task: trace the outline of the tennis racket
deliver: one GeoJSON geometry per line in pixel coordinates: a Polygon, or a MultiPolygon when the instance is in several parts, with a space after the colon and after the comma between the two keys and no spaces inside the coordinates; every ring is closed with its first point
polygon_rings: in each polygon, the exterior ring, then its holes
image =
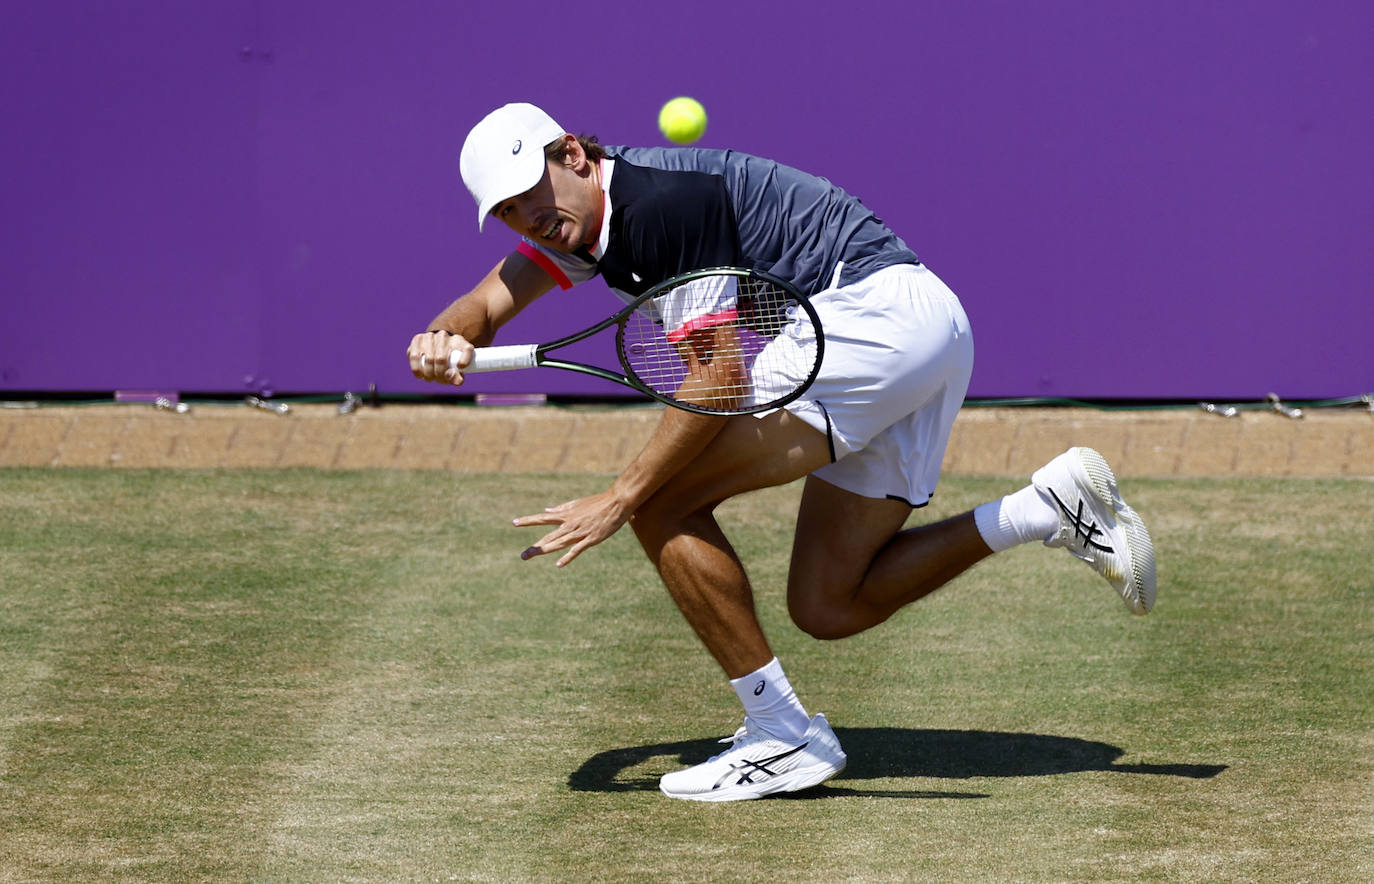
{"type": "MultiPolygon", "coordinates": [[[[812,304],[789,283],[756,270],[726,267],[693,271],[657,284],[611,316],[579,332],[548,343],[477,348],[464,373],[547,367],[587,374],[628,386],[668,405],[694,412],[721,415],[750,414],[775,409],[799,397],[815,380],[825,349],[821,323],[812,304]],[[555,358],[553,352],[613,327],[619,370],[555,358]]],[[[458,369],[456,353],[450,355],[450,367],[458,369]]]]}

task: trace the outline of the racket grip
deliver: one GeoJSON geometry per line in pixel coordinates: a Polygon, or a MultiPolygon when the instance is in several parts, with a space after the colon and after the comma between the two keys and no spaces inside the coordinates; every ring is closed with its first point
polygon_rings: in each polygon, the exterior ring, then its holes
{"type": "MultiPolygon", "coordinates": [[[[467,367],[462,369],[463,373],[507,370],[537,367],[538,363],[536,354],[537,346],[531,344],[475,348],[471,362],[467,367]]],[[[457,368],[456,362],[457,352],[450,354],[450,368],[457,368]]]]}

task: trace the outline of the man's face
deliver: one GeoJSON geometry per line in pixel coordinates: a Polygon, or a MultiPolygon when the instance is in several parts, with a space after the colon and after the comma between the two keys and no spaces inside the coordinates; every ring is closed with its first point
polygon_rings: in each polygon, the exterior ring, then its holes
{"type": "Polygon", "coordinates": [[[571,253],[593,242],[599,231],[604,197],[584,153],[574,140],[574,147],[562,161],[546,160],[546,171],[539,183],[528,191],[500,202],[492,209],[492,214],[517,233],[560,252],[571,253]]]}

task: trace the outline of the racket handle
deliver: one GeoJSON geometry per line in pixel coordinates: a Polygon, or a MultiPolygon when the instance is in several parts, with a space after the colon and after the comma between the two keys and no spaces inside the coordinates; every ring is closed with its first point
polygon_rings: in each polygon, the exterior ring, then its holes
{"type": "MultiPolygon", "coordinates": [[[[461,371],[465,373],[508,370],[537,367],[538,363],[536,354],[537,346],[531,344],[475,348],[471,362],[461,371]]],[[[456,362],[457,352],[450,354],[450,367],[457,368],[456,362]]]]}

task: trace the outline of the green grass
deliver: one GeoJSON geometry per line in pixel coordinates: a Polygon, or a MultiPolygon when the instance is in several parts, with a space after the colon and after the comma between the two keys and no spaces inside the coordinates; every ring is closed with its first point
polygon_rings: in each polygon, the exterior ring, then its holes
{"type": "MultiPolygon", "coordinates": [[[[605,478],[294,471],[164,472],[0,469],[0,881],[846,880],[851,881],[1363,881],[1374,879],[1374,584],[1374,483],[1351,481],[1128,481],[1127,495],[1149,519],[1160,553],[1160,604],[1149,618],[1132,618],[1090,571],[1061,552],[1025,546],[994,559],[870,633],[838,643],[816,643],[787,622],[782,592],[797,486],[731,502],[720,514],[755,577],[761,618],[809,710],[827,712],[852,760],[843,777],[802,796],[719,806],[670,801],[655,791],[659,774],[704,757],[738,724],[737,702],[624,532],[562,571],[517,555],[534,534],[509,527],[510,518],[601,487],[605,478]]],[[[1014,482],[949,477],[924,519],[946,516],[1014,487],[1014,482]]]]}

